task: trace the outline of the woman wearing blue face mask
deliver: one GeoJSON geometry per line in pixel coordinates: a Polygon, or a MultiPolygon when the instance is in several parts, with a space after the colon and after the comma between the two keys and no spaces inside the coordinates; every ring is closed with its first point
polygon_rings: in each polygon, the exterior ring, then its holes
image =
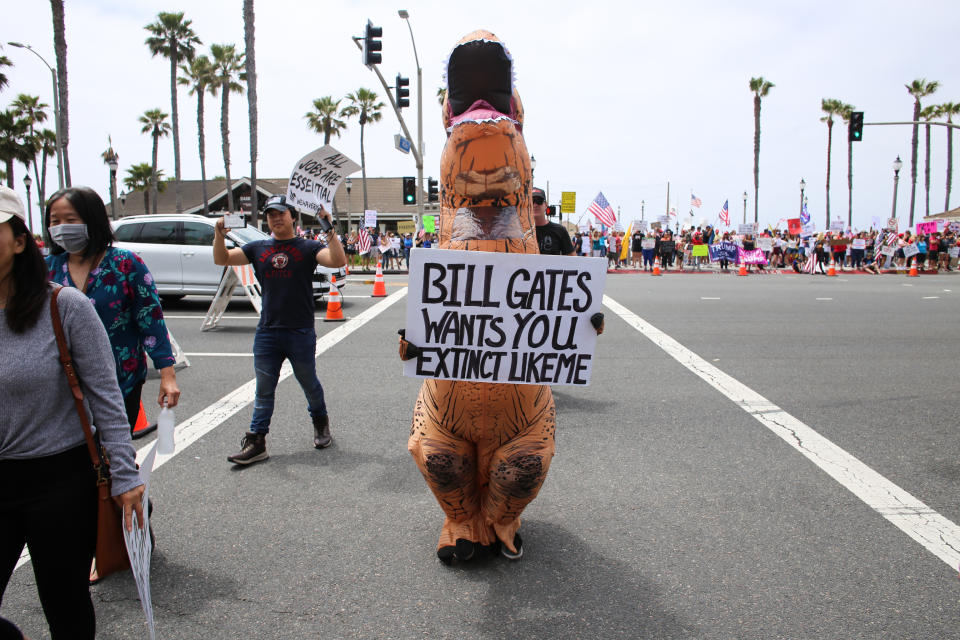
{"type": "Polygon", "coordinates": [[[50,255],[46,258],[49,271],[49,279],[59,284],[78,288],[92,300],[110,338],[119,382],[132,428],[139,412],[142,387],[146,378],[148,353],[161,377],[158,404],[173,407],[178,403],[180,392],[177,386],[172,351],[159,299],[149,269],[135,253],[112,246],[113,236],[104,203],[94,191],[86,187],[70,187],[57,192],[48,200],[44,221],[50,241],[50,255]]]}

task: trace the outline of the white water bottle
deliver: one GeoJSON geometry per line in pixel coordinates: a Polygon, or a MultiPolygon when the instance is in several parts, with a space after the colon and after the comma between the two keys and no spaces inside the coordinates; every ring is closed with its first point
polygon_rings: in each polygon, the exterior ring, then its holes
{"type": "Polygon", "coordinates": [[[170,409],[165,401],[157,420],[158,440],[157,453],[165,455],[173,454],[175,449],[174,440],[174,426],[175,418],[173,410],[170,409]]]}

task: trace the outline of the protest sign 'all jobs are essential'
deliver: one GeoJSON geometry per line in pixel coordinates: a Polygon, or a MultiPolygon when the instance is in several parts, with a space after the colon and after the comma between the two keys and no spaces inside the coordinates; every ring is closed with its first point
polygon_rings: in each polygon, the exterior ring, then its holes
{"type": "Polygon", "coordinates": [[[328,212],[332,211],[332,201],[341,182],[349,175],[360,169],[359,165],[328,144],[306,155],[296,163],[289,179],[287,194],[287,201],[301,211],[316,214],[321,206],[328,212]]]}
{"type": "Polygon", "coordinates": [[[411,252],[405,338],[421,350],[420,355],[404,363],[404,376],[499,383],[566,385],[588,385],[597,336],[589,318],[601,310],[607,264],[605,259],[466,251],[415,249],[411,252]]]}

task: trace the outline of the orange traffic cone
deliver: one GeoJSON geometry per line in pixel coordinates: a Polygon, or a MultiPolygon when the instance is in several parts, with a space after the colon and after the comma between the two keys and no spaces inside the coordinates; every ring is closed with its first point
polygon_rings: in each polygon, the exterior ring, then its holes
{"type": "Polygon", "coordinates": [[[826,276],[837,276],[834,257],[831,251],[831,260],[828,269],[826,276]]]}
{"type": "Polygon", "coordinates": [[[657,276],[661,276],[661,271],[659,265],[655,263],[653,269],[652,274],[650,275],[657,276]]]}
{"type": "Polygon", "coordinates": [[[327,299],[327,308],[326,315],[324,319],[325,322],[332,321],[343,321],[346,319],[343,314],[342,310],[341,297],[336,282],[335,276],[331,276],[330,288],[327,299]]]}
{"type": "Polygon", "coordinates": [[[910,269],[907,275],[909,277],[919,277],[919,274],[916,261],[912,261],[910,269]]]}
{"type": "Polygon", "coordinates": [[[156,424],[148,424],[143,405],[141,400],[140,404],[138,416],[132,432],[132,437],[135,439],[142,437],[156,430],[157,426],[156,424]]]}
{"type": "Polygon", "coordinates": [[[378,261],[372,296],[370,297],[386,297],[387,293],[385,287],[385,283],[382,271],[382,265],[380,261],[378,261]]]}
{"type": "Polygon", "coordinates": [[[737,275],[740,276],[747,276],[748,274],[745,263],[740,262],[739,269],[737,275]]]}

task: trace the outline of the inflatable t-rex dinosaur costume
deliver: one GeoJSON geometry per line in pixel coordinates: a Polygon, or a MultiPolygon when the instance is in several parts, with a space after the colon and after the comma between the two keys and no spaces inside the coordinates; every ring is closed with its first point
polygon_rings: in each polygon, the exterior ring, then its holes
{"type": "MultiPolygon", "coordinates": [[[[555,410],[550,386],[469,382],[426,379],[416,402],[408,448],[446,515],[436,553],[443,562],[464,561],[499,548],[505,556],[514,560],[522,555],[519,517],[526,505],[535,498],[545,478],[554,452],[555,410]]],[[[446,249],[520,253],[539,253],[532,214],[530,159],[522,136],[523,108],[513,85],[512,59],[506,47],[489,31],[476,31],[464,37],[451,52],[447,67],[447,92],[442,114],[448,137],[441,159],[441,213],[439,219],[439,248],[446,249]]],[[[401,340],[401,357],[406,343],[401,340]]]]}

